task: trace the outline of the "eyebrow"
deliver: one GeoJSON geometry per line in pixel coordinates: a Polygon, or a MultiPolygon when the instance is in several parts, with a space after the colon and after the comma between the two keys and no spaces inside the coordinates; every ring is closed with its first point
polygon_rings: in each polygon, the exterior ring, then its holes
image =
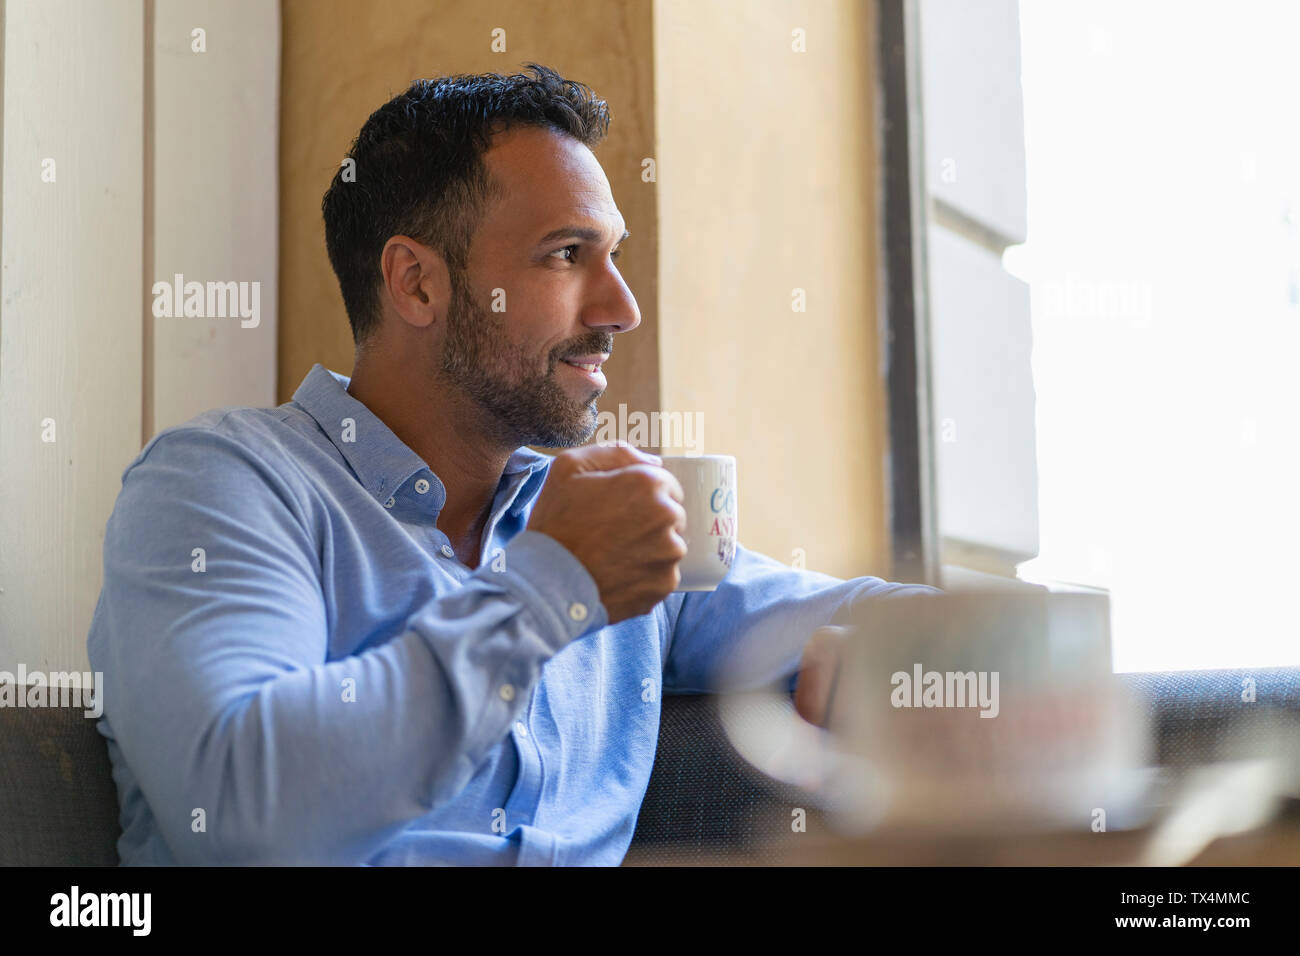
{"type": "MultiPolygon", "coordinates": [[[[593,228],[573,225],[569,225],[551,231],[539,240],[538,245],[543,245],[562,238],[570,237],[579,238],[592,243],[598,243],[602,237],[601,231],[593,228]]],[[[626,228],[616,244],[623,243],[631,234],[626,228]]]]}

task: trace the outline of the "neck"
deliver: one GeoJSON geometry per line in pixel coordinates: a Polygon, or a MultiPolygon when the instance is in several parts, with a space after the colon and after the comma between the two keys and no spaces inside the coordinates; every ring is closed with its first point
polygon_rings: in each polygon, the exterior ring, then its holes
{"type": "Polygon", "coordinates": [[[483,413],[472,402],[434,376],[427,365],[369,354],[358,354],[347,391],[378,417],[400,440],[418,454],[445,485],[447,497],[437,523],[463,561],[471,567],[477,566],[480,538],[507,461],[516,448],[504,447],[483,421],[483,413]]]}

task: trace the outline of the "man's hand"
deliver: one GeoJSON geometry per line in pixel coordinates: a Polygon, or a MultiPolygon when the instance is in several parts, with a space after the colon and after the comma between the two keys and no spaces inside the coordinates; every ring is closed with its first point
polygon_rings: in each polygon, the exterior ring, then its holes
{"type": "Polygon", "coordinates": [[[552,537],[578,558],[594,579],[611,624],[646,613],[675,590],[680,582],[679,562],[686,555],[684,493],[676,477],[661,467],[662,459],[622,444],[614,446],[588,446],[557,454],[531,514],[527,528],[552,537]]]}
{"type": "Polygon", "coordinates": [[[814,632],[803,653],[794,699],[795,710],[804,720],[821,727],[826,727],[829,716],[829,706],[839,669],[845,640],[851,632],[849,628],[826,625],[814,632]]]}

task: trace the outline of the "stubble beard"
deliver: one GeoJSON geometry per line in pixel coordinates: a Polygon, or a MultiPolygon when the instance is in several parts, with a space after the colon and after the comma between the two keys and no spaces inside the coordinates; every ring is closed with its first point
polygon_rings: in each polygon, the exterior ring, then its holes
{"type": "MultiPolygon", "coordinates": [[[[452,292],[440,370],[445,380],[468,398],[481,411],[484,424],[504,447],[512,448],[527,445],[551,448],[577,447],[590,439],[597,426],[596,400],[604,390],[593,389],[585,405],[572,398],[555,378],[561,355],[548,355],[546,372],[538,371],[538,359],[510,341],[506,333],[504,315],[478,306],[462,277],[452,277],[452,292]]],[[[589,352],[609,352],[611,346],[607,335],[600,346],[585,349],[589,352]]],[[[583,350],[565,346],[564,354],[580,354],[583,350]]]]}

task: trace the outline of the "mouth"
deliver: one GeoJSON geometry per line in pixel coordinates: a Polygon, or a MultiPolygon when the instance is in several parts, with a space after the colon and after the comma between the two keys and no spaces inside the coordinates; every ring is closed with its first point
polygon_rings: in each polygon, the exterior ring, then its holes
{"type": "Polygon", "coordinates": [[[607,385],[607,381],[602,371],[602,366],[609,356],[605,354],[595,354],[576,356],[560,360],[561,363],[573,369],[595,387],[603,388],[607,385]]]}

